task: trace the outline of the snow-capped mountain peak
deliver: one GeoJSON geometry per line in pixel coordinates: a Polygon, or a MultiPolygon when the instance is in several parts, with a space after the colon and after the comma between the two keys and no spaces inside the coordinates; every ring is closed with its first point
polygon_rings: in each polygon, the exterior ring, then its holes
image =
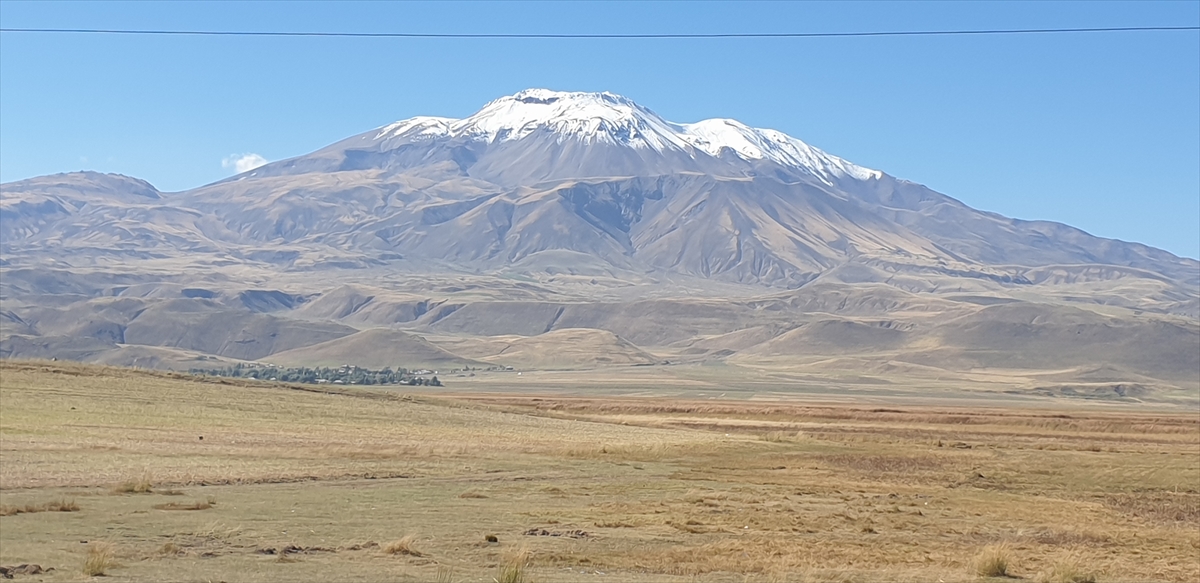
{"type": "Polygon", "coordinates": [[[810,174],[827,183],[836,178],[870,179],[879,177],[880,173],[832,156],[797,139],[774,130],[752,128],[732,119],[711,119],[689,124],[673,123],[629,99],[612,93],[562,92],[545,89],[529,89],[490,102],[470,117],[458,120],[438,117],[415,117],[380,128],[374,140],[399,139],[405,142],[450,137],[494,143],[518,140],[539,132],[556,136],[559,141],[573,139],[588,143],[605,143],[660,152],[671,150],[695,157],[700,154],[719,157],[725,148],[747,161],[767,160],[810,174]]]}
{"type": "Polygon", "coordinates": [[[610,93],[559,92],[543,89],[531,89],[487,103],[480,111],[456,125],[456,131],[467,135],[478,136],[492,142],[519,139],[541,129],[589,141],[602,141],[622,144],[637,148],[647,147],[659,151],[670,148],[683,149],[687,143],[677,137],[674,126],[647,109],[624,97],[610,93]]]}
{"type": "Polygon", "coordinates": [[[829,175],[866,180],[881,177],[881,172],[859,166],[810,146],[802,141],[775,130],[751,128],[735,120],[727,119],[711,119],[691,124],[682,124],[682,137],[695,147],[715,156],[725,147],[744,159],[767,159],[788,167],[806,169],[823,178],[829,175]]]}
{"type": "Polygon", "coordinates": [[[376,140],[386,138],[403,137],[416,139],[423,138],[434,138],[449,135],[451,125],[459,120],[455,119],[427,116],[419,116],[390,124],[380,129],[375,137],[376,140]]]}

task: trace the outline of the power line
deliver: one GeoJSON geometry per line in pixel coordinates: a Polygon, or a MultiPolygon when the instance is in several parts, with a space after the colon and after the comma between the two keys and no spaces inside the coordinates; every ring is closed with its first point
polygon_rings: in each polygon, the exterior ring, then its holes
{"type": "Polygon", "coordinates": [[[786,38],[877,37],[994,35],[1029,34],[1090,33],[1190,31],[1200,31],[1200,26],[1140,26],[1126,27],[944,30],[763,33],[634,33],[628,34],[610,33],[588,34],[560,33],[433,33],[258,31],[186,30],[148,29],[87,29],[65,28],[0,28],[0,33],[23,33],[117,35],[196,36],[295,37],[403,38],[410,39],[673,39],[786,38]]]}

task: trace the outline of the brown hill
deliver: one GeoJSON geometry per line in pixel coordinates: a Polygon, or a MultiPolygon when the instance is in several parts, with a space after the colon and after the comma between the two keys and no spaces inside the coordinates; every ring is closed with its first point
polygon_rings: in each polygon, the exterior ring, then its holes
{"type": "Polygon", "coordinates": [[[489,366],[489,364],[457,355],[429,342],[420,336],[390,329],[369,329],[328,341],[272,354],[266,360],[277,365],[301,367],[338,366],[349,364],[373,369],[392,368],[424,368],[445,369],[469,366],[489,366]]]}

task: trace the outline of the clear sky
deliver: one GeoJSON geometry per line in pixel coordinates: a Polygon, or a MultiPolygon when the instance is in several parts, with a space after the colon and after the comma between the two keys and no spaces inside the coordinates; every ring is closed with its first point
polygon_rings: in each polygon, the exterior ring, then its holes
{"type": "MultiPolygon", "coordinates": [[[[50,173],[87,169],[140,176],[166,192],[195,187],[235,173],[230,157],[253,153],[271,161],[299,155],[362,131],[415,115],[465,117],[492,99],[531,87],[621,93],[678,123],[729,116],[753,126],[775,128],[848,160],[933,187],[977,208],[1019,218],[1059,220],[1098,235],[1151,244],[1185,256],[1200,257],[1200,33],[1188,31],[969,37],[672,40],[427,40],[395,39],[0,35],[0,179],[5,182],[50,173]]],[[[152,28],[311,31],[481,33],[646,33],[781,32],[1118,26],[1195,26],[1200,24],[1200,2],[856,3],[781,2],[549,3],[16,2],[0,1],[2,27],[152,28]]]]}

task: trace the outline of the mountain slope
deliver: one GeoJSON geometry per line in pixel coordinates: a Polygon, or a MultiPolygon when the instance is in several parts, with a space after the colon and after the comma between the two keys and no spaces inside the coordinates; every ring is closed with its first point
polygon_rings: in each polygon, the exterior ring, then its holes
{"type": "Polygon", "coordinates": [[[1064,224],[1013,219],[972,208],[948,196],[826,153],[788,135],[722,118],[677,124],[626,98],[608,93],[568,93],[536,89],[497,99],[464,119],[416,117],[365,132],[312,152],[184,192],[162,193],[135,178],[84,172],[0,184],[0,354],[187,363],[201,356],[253,360],[287,356],[392,362],[408,336],[382,338],[375,329],[461,339],[466,347],[510,346],[521,362],[544,362],[537,354],[561,345],[558,366],[590,366],[602,362],[716,361],[770,367],[820,360],[820,371],[867,368],[934,375],[1006,367],[1054,377],[1105,367],[1186,387],[1200,375],[1194,354],[1200,347],[1200,262],[1147,246],[1096,237],[1064,224]]]}
{"type": "Polygon", "coordinates": [[[884,260],[903,269],[933,270],[960,277],[979,276],[1021,282],[1023,269],[1055,265],[1108,265],[1138,269],[1191,288],[1200,285],[1200,263],[1142,245],[1098,238],[1058,223],[1016,220],[972,209],[945,195],[842,160],[776,131],[751,128],[732,120],[714,119],[688,124],[670,122],[631,100],[608,93],[565,93],[538,89],[499,98],[464,120],[417,117],[360,134],[308,155],[277,162],[193,191],[163,195],[142,181],[85,173],[4,184],[4,239],[14,257],[46,250],[79,251],[78,261],[114,253],[149,258],[179,253],[214,255],[284,266],[367,267],[403,258],[491,271],[546,251],[570,251],[596,257],[618,269],[671,272],[732,282],[797,287],[844,263],[884,260]]]}
{"type": "Polygon", "coordinates": [[[307,367],[328,366],[333,367],[349,364],[377,369],[388,368],[418,368],[422,367],[441,368],[472,366],[488,366],[484,363],[456,355],[430,343],[421,337],[396,330],[378,329],[368,329],[350,335],[316,344],[274,353],[269,358],[270,362],[286,366],[303,366],[307,367]]]}

